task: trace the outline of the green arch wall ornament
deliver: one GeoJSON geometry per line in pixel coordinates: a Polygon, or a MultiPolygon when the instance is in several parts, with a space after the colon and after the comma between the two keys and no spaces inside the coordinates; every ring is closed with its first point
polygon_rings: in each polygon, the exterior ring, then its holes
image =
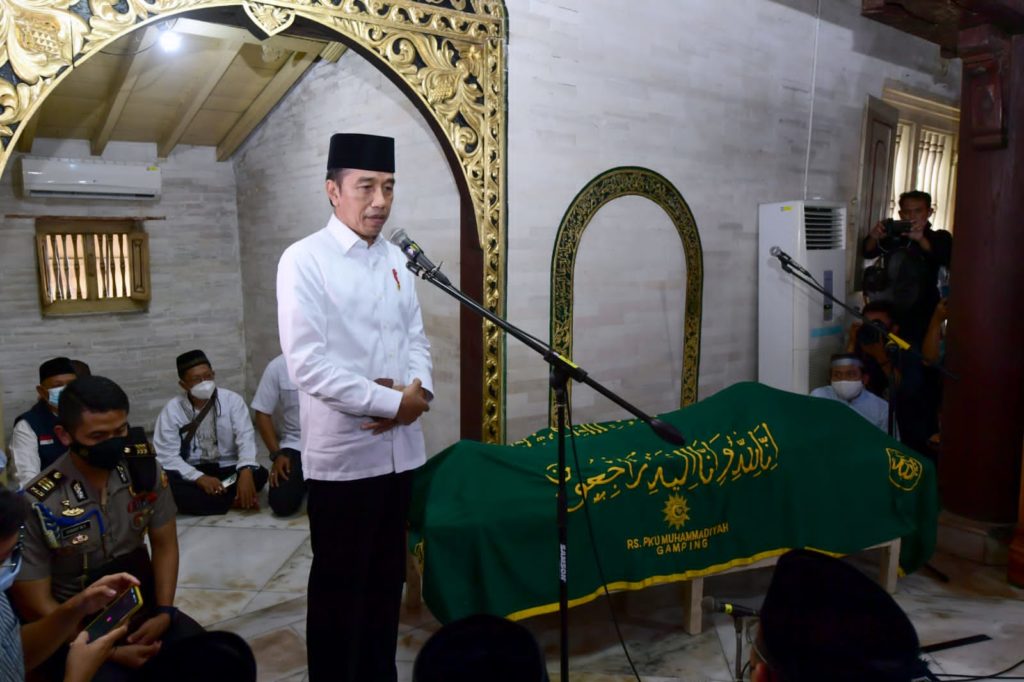
{"type": "MultiPolygon", "coordinates": [[[[617,167],[604,172],[592,179],[573,199],[563,217],[556,236],[551,267],[551,344],[558,353],[571,358],[573,347],[574,270],[576,257],[583,233],[600,208],[614,199],[625,196],[640,196],[653,201],[667,213],[681,238],[687,271],[683,333],[683,359],[680,407],[696,402],[700,356],[703,280],[703,255],[698,230],[692,212],[681,194],[671,182],[657,172],[641,167],[617,167]]],[[[549,405],[549,423],[555,428],[553,397],[549,405]]]]}

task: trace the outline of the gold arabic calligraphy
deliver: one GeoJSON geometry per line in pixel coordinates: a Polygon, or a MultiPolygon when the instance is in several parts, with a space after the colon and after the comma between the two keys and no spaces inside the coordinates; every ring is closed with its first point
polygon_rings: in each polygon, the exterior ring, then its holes
{"type": "MultiPolygon", "coordinates": [[[[592,465],[602,463],[606,466],[602,471],[575,481],[571,467],[567,467],[566,476],[570,491],[569,512],[582,508],[585,499],[595,504],[612,499],[629,490],[645,490],[651,495],[663,490],[693,489],[714,484],[721,486],[745,476],[755,478],[778,467],[780,449],[767,423],[761,422],[748,431],[720,434],[668,452],[660,450],[642,454],[634,451],[622,457],[601,457],[588,461],[592,465]]],[[[557,464],[553,463],[546,468],[545,478],[557,486],[557,464]]]]}

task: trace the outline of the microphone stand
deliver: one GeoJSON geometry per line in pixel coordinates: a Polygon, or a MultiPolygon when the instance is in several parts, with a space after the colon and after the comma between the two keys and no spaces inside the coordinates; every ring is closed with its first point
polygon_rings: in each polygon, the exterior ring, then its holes
{"type": "Polygon", "coordinates": [[[907,341],[889,331],[884,325],[877,321],[867,319],[861,312],[841,301],[825,289],[805,270],[797,263],[777,257],[783,271],[809,286],[828,300],[838,305],[862,323],[871,327],[877,331],[886,342],[887,347],[895,346],[897,352],[901,351],[907,353],[921,364],[934,368],[947,377],[956,380],[958,376],[943,367],[929,364],[918,350],[914,349],[907,341]]]}
{"type": "MultiPolygon", "coordinates": [[[[887,342],[885,347],[894,375],[889,379],[891,388],[888,403],[888,435],[895,439],[895,401],[901,378],[896,375],[900,353],[905,352],[920,364],[934,368],[950,379],[957,380],[958,376],[941,366],[932,365],[926,361],[919,351],[913,348],[907,341],[892,333],[879,322],[867,319],[861,312],[841,301],[817,283],[811,274],[794,261],[777,257],[783,271],[809,286],[832,302],[838,305],[860,321],[873,327],[887,342]]],[[[940,582],[948,583],[951,579],[948,575],[933,566],[930,562],[926,562],[924,567],[934,574],[940,582]]]]}
{"type": "Polygon", "coordinates": [[[732,614],[735,634],[736,645],[735,678],[735,682],[743,682],[742,644],[744,627],[744,617],[736,614],[732,614]]]}
{"type": "Polygon", "coordinates": [[[568,579],[567,566],[568,544],[568,506],[567,502],[565,440],[568,397],[567,385],[570,380],[586,384],[648,425],[658,437],[669,443],[680,446],[686,444],[683,436],[674,426],[648,415],[593,379],[577,364],[557,352],[547,344],[495,314],[449,283],[440,270],[440,266],[427,269],[411,258],[406,264],[410,271],[445,292],[476,313],[505,331],[543,357],[550,367],[549,382],[555,396],[558,434],[557,444],[558,468],[557,522],[559,553],[560,674],[562,682],[569,680],[568,579]]]}

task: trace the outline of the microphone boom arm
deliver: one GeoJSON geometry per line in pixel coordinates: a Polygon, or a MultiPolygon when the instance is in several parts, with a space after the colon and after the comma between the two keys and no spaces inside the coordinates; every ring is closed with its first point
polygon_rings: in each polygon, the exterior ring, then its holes
{"type": "Polygon", "coordinates": [[[957,381],[958,376],[940,365],[933,365],[927,362],[918,350],[914,349],[909,342],[888,330],[878,322],[866,318],[861,312],[841,301],[817,283],[809,273],[805,276],[806,271],[795,262],[789,263],[785,260],[776,256],[780,263],[782,270],[810,287],[844,309],[863,324],[870,325],[875,329],[885,338],[901,350],[907,352],[918,361],[927,366],[933,367],[946,376],[957,381]],[[795,270],[798,266],[800,271],[795,270]]]}

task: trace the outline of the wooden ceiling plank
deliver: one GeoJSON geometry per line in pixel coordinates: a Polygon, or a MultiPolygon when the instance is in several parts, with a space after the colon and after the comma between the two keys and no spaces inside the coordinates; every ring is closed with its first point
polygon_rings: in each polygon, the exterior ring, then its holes
{"type": "Polygon", "coordinates": [[[347,45],[339,42],[330,42],[325,45],[320,53],[320,58],[330,63],[336,63],[340,58],[348,49],[347,45]]]}
{"type": "Polygon", "coordinates": [[[231,157],[237,149],[280,100],[313,64],[318,55],[318,51],[298,52],[293,55],[257,97],[252,104],[220,142],[217,147],[217,157],[220,162],[231,157]]]}
{"type": "Polygon", "coordinates": [[[295,51],[317,51],[323,48],[324,42],[315,40],[279,35],[264,39],[259,38],[243,28],[212,23],[198,20],[182,18],[175,23],[173,29],[179,33],[223,40],[240,39],[247,44],[260,45],[268,45],[275,48],[285,49],[295,51]]]}
{"type": "Polygon", "coordinates": [[[241,47],[244,43],[240,36],[236,35],[222,42],[222,46],[218,55],[207,67],[205,78],[192,97],[183,102],[174,118],[176,123],[158,143],[158,157],[166,158],[177,144],[209,97],[212,92],[236,58],[241,47]]]}
{"type": "Polygon", "coordinates": [[[94,132],[90,140],[91,154],[98,156],[102,154],[125,107],[138,78],[144,71],[149,58],[150,48],[138,53],[139,48],[147,42],[147,37],[151,41],[156,40],[156,28],[148,27],[138,32],[137,37],[127,42],[127,52],[135,54],[124,57],[107,97],[106,106],[100,124],[94,132]]]}

